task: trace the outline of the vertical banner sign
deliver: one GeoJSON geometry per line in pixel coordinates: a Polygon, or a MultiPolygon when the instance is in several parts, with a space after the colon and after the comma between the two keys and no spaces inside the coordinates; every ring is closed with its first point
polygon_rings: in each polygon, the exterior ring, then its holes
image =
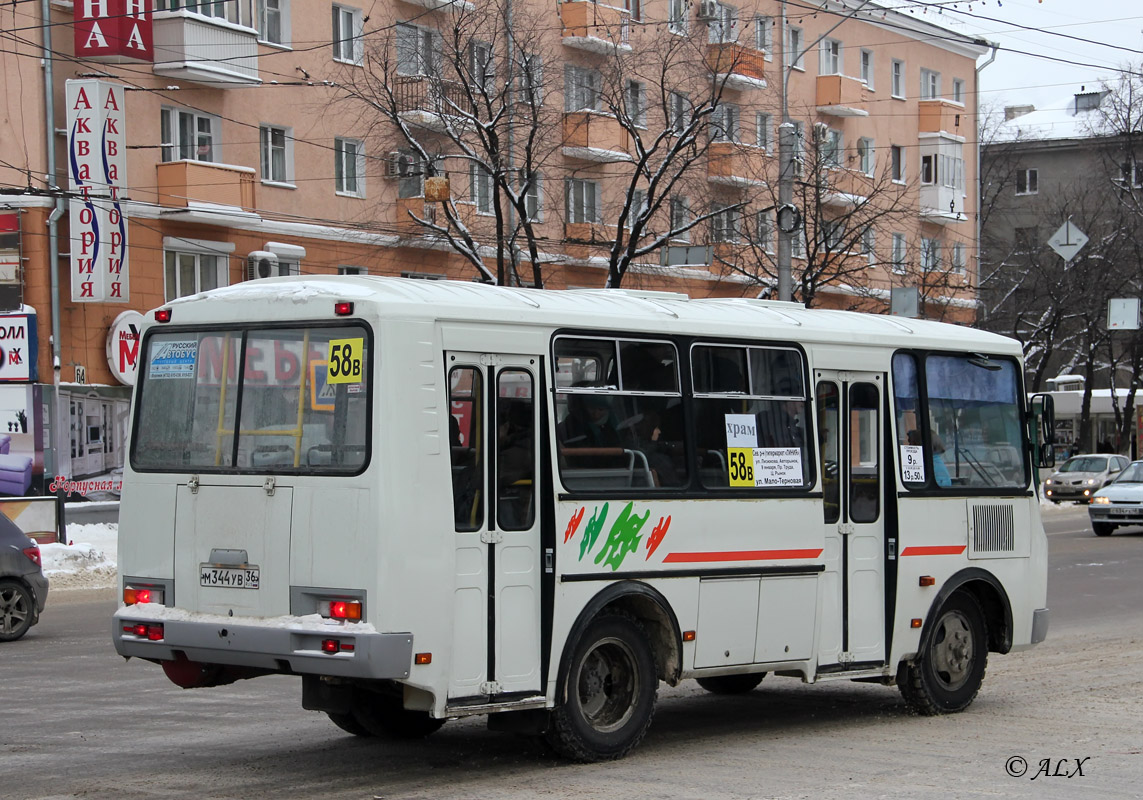
{"type": "Polygon", "coordinates": [[[153,59],[151,14],[149,10],[150,0],[74,0],[74,44],[76,57],[103,61],[120,62],[128,60],[149,62],[153,59]]]}
{"type": "Polygon", "coordinates": [[[123,86],[99,80],[67,80],[68,165],[70,190],[78,195],[69,203],[72,302],[128,302],[129,288],[127,222],[120,199],[126,183],[125,96],[123,86]]]}

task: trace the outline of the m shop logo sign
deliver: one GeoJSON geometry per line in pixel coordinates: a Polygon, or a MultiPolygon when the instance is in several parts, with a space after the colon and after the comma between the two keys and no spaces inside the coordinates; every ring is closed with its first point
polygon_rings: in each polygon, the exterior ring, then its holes
{"type": "Polygon", "coordinates": [[[74,42],[75,52],[78,57],[117,62],[126,60],[153,62],[153,45],[150,0],[74,0],[74,42]]]}

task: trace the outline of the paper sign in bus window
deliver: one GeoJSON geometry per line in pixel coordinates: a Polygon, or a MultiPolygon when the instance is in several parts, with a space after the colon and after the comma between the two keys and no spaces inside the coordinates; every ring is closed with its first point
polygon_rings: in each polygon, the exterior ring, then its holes
{"type": "Polygon", "coordinates": [[[758,443],[757,422],[755,415],[751,414],[725,414],[726,435],[728,448],[746,447],[751,448],[756,447],[758,443]]]}
{"type": "Polygon", "coordinates": [[[901,473],[903,483],[925,483],[925,472],[923,456],[923,447],[919,445],[900,445],[901,473]]]}
{"type": "Polygon", "coordinates": [[[765,487],[796,486],[803,485],[802,453],[800,448],[789,447],[787,448],[754,448],[753,453],[754,460],[753,469],[756,486],[765,487]]]}
{"type": "Polygon", "coordinates": [[[363,360],[364,338],[354,338],[352,339],[331,339],[329,343],[328,372],[327,381],[331,384],[345,383],[350,384],[360,384],[363,380],[363,360]]]}
{"type": "Polygon", "coordinates": [[[193,378],[195,373],[195,365],[198,349],[198,343],[195,339],[184,341],[167,341],[153,342],[151,356],[149,360],[148,379],[182,379],[193,378]]]}

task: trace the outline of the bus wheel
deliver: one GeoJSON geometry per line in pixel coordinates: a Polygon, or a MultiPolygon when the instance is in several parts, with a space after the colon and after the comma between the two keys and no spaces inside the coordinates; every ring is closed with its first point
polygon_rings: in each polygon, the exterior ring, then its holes
{"type": "Polygon", "coordinates": [[[651,723],[657,691],[658,678],[649,638],[641,623],[625,613],[603,613],[589,625],[575,646],[561,692],[562,698],[554,709],[548,735],[549,742],[561,756],[584,762],[618,759],[626,754],[642,740],[651,723]]]}
{"type": "Polygon", "coordinates": [[[340,729],[355,736],[364,737],[369,737],[373,735],[370,731],[361,724],[353,714],[349,713],[325,712],[330,720],[340,729]]]}
{"type": "Polygon", "coordinates": [[[898,679],[899,688],[908,705],[920,714],[931,715],[961,711],[969,706],[979,691],[987,665],[987,644],[985,620],[977,602],[966,593],[958,592],[950,597],[941,608],[923,651],[912,664],[903,664],[898,679]]]}
{"type": "MultiPolygon", "coordinates": [[[[370,735],[394,739],[419,739],[436,732],[447,720],[434,718],[424,711],[404,709],[400,693],[384,693],[360,690],[355,694],[355,703],[352,715],[357,723],[370,735]]],[[[345,727],[351,734],[356,732],[345,727]]],[[[334,719],[334,724],[340,724],[334,719]]]]}
{"type": "Polygon", "coordinates": [[[750,673],[707,677],[695,679],[699,686],[711,693],[725,695],[743,694],[751,691],[758,686],[768,673],[750,673]]]}
{"type": "Polygon", "coordinates": [[[1094,522],[1092,524],[1093,531],[1096,536],[1105,537],[1111,535],[1115,527],[1112,523],[1094,522]]]}

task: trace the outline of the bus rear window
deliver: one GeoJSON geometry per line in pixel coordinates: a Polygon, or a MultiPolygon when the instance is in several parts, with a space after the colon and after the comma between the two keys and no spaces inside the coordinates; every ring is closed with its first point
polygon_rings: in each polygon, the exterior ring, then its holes
{"type": "Polygon", "coordinates": [[[357,473],[367,462],[369,393],[369,335],[362,326],[194,331],[165,330],[147,338],[141,363],[131,453],[132,467],[145,471],[357,473]]]}

